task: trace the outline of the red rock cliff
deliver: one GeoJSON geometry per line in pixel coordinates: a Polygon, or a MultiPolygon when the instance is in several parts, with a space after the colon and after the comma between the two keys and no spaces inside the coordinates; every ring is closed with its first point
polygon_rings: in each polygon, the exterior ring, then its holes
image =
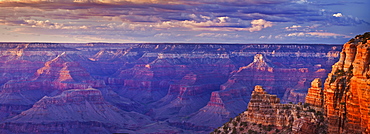
{"type": "Polygon", "coordinates": [[[313,80],[311,84],[311,88],[309,88],[305,103],[310,104],[311,106],[320,107],[320,109],[323,105],[323,94],[322,83],[321,79],[317,78],[313,80]]]}
{"type": "Polygon", "coordinates": [[[339,61],[332,66],[332,70],[325,82],[324,87],[324,107],[327,115],[328,123],[328,133],[370,133],[370,120],[369,122],[370,114],[370,72],[369,68],[370,56],[370,39],[369,41],[370,33],[365,33],[364,35],[360,35],[345,44],[341,53],[339,61]]]}

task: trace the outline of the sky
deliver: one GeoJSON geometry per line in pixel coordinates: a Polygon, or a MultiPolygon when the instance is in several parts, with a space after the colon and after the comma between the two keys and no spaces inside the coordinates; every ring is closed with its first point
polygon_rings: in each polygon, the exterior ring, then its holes
{"type": "Polygon", "coordinates": [[[351,38],[359,34],[370,31],[369,0],[0,0],[0,42],[46,42],[75,43],[98,42],[133,43],[158,43],[162,42],[171,43],[308,43],[331,44],[343,44],[351,38]]]}

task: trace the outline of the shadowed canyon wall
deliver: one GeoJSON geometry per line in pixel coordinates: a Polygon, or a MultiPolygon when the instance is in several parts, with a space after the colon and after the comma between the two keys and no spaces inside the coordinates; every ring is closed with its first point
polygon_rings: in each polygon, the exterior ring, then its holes
{"type": "MultiPolygon", "coordinates": [[[[317,78],[325,79],[330,71],[331,66],[339,59],[341,45],[293,44],[178,44],[136,44],[92,43],[84,44],[32,43],[1,43],[0,48],[0,86],[0,124],[1,132],[8,133],[35,132],[43,133],[62,132],[68,133],[81,132],[88,132],[111,133],[115,132],[130,133],[136,132],[141,133],[151,132],[156,133],[206,133],[221,125],[245,110],[252,96],[252,92],[255,85],[262,85],[266,92],[272,94],[283,103],[294,103],[303,102],[311,81],[317,78]],[[64,109],[69,113],[54,117],[54,109],[64,109]],[[81,114],[94,115],[94,119],[90,118],[80,117],[81,114]],[[117,119],[110,118],[111,115],[117,115],[117,119]],[[71,129],[74,125],[82,129],[71,129]],[[128,122],[120,121],[127,118],[128,122]],[[135,117],[129,119],[128,115],[135,117]],[[43,118],[49,116],[54,118],[43,118]]],[[[352,67],[358,69],[363,64],[352,67]]]]}

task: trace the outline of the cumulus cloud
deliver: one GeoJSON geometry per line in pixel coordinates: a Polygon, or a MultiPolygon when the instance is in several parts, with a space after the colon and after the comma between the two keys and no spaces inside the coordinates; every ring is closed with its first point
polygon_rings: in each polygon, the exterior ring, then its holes
{"type": "Polygon", "coordinates": [[[252,27],[247,30],[251,32],[257,31],[261,31],[263,28],[272,27],[272,22],[267,21],[262,19],[257,19],[259,20],[255,20],[251,21],[252,27]]]}
{"type": "Polygon", "coordinates": [[[332,15],[335,17],[343,17],[342,13],[337,13],[332,15]]]}

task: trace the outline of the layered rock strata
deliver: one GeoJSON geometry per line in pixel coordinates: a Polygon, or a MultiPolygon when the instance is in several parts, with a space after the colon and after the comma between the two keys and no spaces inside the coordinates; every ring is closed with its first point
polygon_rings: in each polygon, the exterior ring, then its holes
{"type": "Polygon", "coordinates": [[[324,100],[323,99],[323,92],[321,79],[317,78],[312,81],[311,86],[308,91],[308,93],[306,97],[305,103],[309,104],[309,105],[321,108],[323,107],[324,100]]]}
{"type": "Polygon", "coordinates": [[[370,62],[370,33],[365,33],[364,35],[360,35],[345,44],[341,53],[339,61],[333,65],[332,70],[325,82],[324,87],[324,106],[328,121],[328,133],[370,133],[370,62]]]}
{"type": "Polygon", "coordinates": [[[33,107],[12,118],[5,121],[0,124],[1,132],[22,133],[55,133],[53,132],[62,133],[111,133],[124,131],[122,129],[130,129],[132,130],[137,129],[146,124],[151,122],[147,117],[133,112],[124,112],[105,101],[100,91],[92,88],[86,89],[76,89],[64,91],[61,95],[50,97],[44,97],[33,105],[33,107]]]}
{"type": "MultiPolygon", "coordinates": [[[[66,44],[48,43],[0,43],[0,85],[6,83],[0,90],[1,118],[6,119],[11,118],[27,109],[44,96],[55,96],[68,89],[93,87],[102,91],[104,98],[122,110],[138,112],[152,116],[151,118],[162,122],[145,127],[137,132],[177,132],[182,133],[186,131],[208,132],[244,110],[250,99],[253,86],[257,84],[263,85],[268,93],[274,94],[281,98],[289,88],[290,92],[281,101],[290,102],[300,102],[305,94],[301,94],[301,89],[310,87],[307,82],[301,86],[300,81],[305,79],[309,81],[316,77],[325,77],[328,68],[337,57],[341,46],[335,45],[327,45],[261,44],[173,44],[165,43],[161,44],[139,43],[135,44],[109,43],[70,43],[66,44]],[[157,129],[163,127],[163,131],[157,129]],[[236,69],[240,67],[240,72],[236,69]]],[[[119,131],[123,133],[135,133],[132,131],[119,131]]],[[[110,130],[104,128],[104,133],[110,130]]],[[[45,125],[44,127],[54,127],[45,125]]]]}
{"type": "Polygon", "coordinates": [[[250,102],[249,102],[247,111],[243,112],[238,116],[214,131],[214,133],[280,133],[298,133],[296,134],[325,133],[323,121],[324,120],[323,116],[322,111],[316,111],[310,107],[305,105],[297,104],[281,104],[279,98],[275,95],[268,94],[261,86],[257,85],[252,93],[250,102]]]}
{"type": "MultiPolygon", "coordinates": [[[[362,134],[370,132],[370,108],[370,74],[370,32],[363,35],[359,35],[344,44],[339,61],[332,66],[332,70],[324,84],[324,88],[322,88],[322,83],[320,79],[316,79],[312,81],[311,86],[306,97],[306,103],[303,107],[304,112],[302,112],[304,117],[302,119],[302,114],[295,114],[291,107],[287,107],[290,112],[277,116],[274,114],[276,110],[280,111],[277,106],[286,104],[271,103],[271,99],[261,99],[272,95],[268,95],[257,87],[252,94],[252,98],[248,107],[248,111],[243,113],[235,119],[231,120],[222,127],[214,131],[215,133],[232,132],[245,132],[252,133],[256,132],[260,133],[271,132],[272,129],[276,129],[275,133],[281,132],[284,133],[334,133],[332,134],[347,133],[362,134]],[[274,120],[280,116],[287,116],[292,117],[288,124],[292,127],[284,128],[278,128],[278,126],[282,126],[279,120],[274,120]],[[255,124],[261,124],[259,127],[266,125],[272,126],[266,130],[256,128],[255,124]],[[243,116],[247,117],[245,122],[240,123],[236,122],[244,119],[243,116]]],[[[291,105],[298,109],[300,105],[291,105]]]]}

